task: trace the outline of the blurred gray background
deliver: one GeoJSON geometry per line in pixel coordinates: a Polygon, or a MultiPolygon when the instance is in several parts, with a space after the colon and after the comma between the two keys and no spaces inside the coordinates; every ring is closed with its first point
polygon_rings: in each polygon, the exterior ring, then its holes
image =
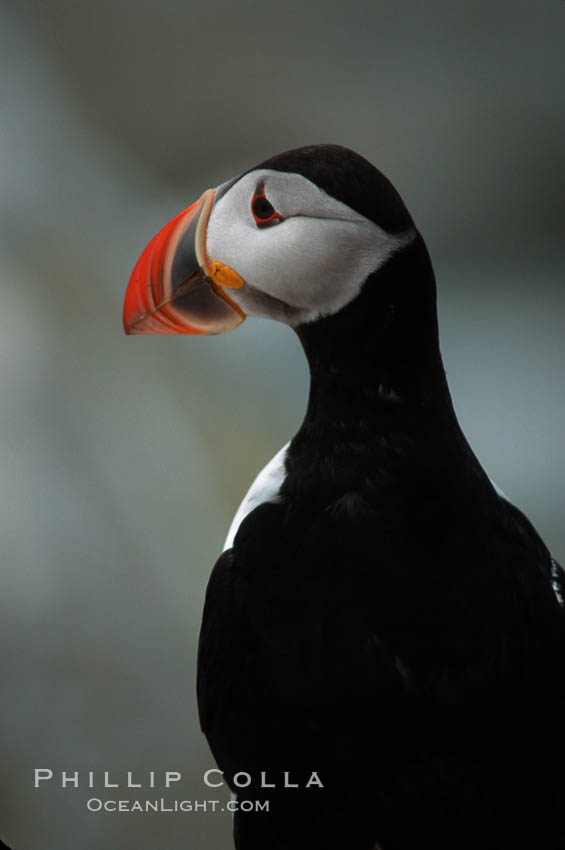
{"type": "MultiPolygon", "coordinates": [[[[564,561],[565,290],[563,244],[565,216],[565,3],[560,0],[428,0],[316,2],[136,0],[24,0],[1,4],[0,235],[2,298],[0,344],[1,394],[0,505],[3,758],[0,765],[0,835],[17,850],[164,850],[228,848],[231,828],[229,814],[88,814],[89,789],[33,788],[33,767],[102,772],[181,770],[185,780],[167,799],[227,798],[204,787],[201,773],[214,764],[198,727],[194,687],[197,638],[205,587],[234,510],[254,475],[299,426],[306,402],[308,373],[292,332],[267,321],[248,321],[235,333],[213,338],[124,337],[120,306],[131,269],[142,248],[162,225],[206,190],[277,151],[328,140],[353,147],[376,163],[396,184],[427,240],[438,278],[442,347],[455,403],[464,429],[489,474],[530,517],[557,558],[564,561]]],[[[94,796],[143,799],[163,794],[122,790],[94,796]]]]}

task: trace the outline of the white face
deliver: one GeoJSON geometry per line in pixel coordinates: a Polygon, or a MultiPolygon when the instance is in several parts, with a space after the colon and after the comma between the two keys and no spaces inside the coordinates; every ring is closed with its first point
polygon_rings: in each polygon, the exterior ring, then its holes
{"type": "Polygon", "coordinates": [[[384,264],[392,254],[412,240],[416,235],[413,227],[405,233],[391,235],[346,205],[334,199],[302,175],[259,169],[245,174],[214,203],[207,229],[206,246],[210,258],[230,266],[244,279],[245,285],[228,293],[248,315],[267,316],[295,325],[335,313],[357,296],[366,278],[384,264]],[[261,183],[267,200],[282,220],[267,226],[258,224],[252,212],[253,197],[261,183]]]}

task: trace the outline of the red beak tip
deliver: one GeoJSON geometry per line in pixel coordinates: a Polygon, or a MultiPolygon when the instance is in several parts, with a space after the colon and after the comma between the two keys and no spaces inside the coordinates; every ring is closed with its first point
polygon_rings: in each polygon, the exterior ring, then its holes
{"type": "Polygon", "coordinates": [[[126,319],[125,314],[122,321],[124,333],[127,335],[131,335],[135,334],[135,328],[136,322],[132,322],[131,319],[126,319]]]}

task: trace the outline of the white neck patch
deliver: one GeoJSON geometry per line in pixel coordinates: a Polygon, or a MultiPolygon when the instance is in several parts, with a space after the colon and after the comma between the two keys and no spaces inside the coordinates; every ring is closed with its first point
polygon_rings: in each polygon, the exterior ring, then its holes
{"type": "Polygon", "coordinates": [[[259,473],[248,490],[235,515],[230,526],[224,545],[223,551],[232,547],[234,539],[243,520],[253,509],[263,503],[276,501],[285,476],[285,458],[289,442],[279,450],[279,451],[259,473]]]}

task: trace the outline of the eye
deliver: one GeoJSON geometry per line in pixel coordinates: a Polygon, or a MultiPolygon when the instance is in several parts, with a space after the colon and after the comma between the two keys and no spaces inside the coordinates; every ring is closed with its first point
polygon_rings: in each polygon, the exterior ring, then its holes
{"type": "Polygon", "coordinates": [[[283,221],[283,217],[277,212],[265,195],[264,183],[260,182],[257,186],[252,200],[251,209],[253,216],[258,227],[264,227],[274,225],[283,221]]]}

